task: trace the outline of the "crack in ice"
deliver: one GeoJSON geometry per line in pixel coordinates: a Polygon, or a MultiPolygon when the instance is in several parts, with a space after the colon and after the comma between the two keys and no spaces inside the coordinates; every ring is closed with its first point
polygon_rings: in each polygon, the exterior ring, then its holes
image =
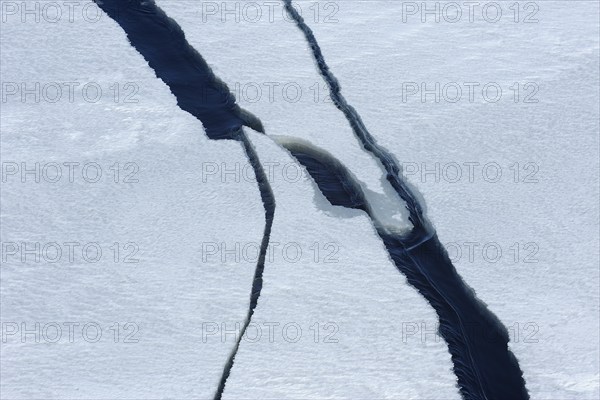
{"type": "MultiPolygon", "coordinates": [[[[400,176],[400,170],[393,156],[385,149],[378,145],[366,128],[357,112],[342,96],[339,82],[328,66],[313,32],[289,0],[283,0],[285,9],[301,31],[310,47],[319,72],[328,85],[333,103],[344,114],[354,133],[366,150],[375,156],[385,169],[386,177],[401,199],[405,202],[410,214],[409,219],[414,227],[408,236],[394,234],[383,227],[380,221],[373,217],[366,200],[366,209],[397,268],[406,276],[408,281],[425,297],[436,311],[440,321],[440,332],[448,344],[461,393],[465,399],[525,399],[529,398],[518,362],[508,347],[508,331],[494,314],[475,295],[474,291],[460,278],[445,249],[441,244],[433,227],[425,217],[422,206],[408,184],[400,176]]],[[[306,154],[312,153],[311,159],[319,158],[318,153],[309,146],[298,146],[294,155],[293,142],[288,142],[288,150],[303,164],[307,165],[306,154]]],[[[361,184],[355,183],[353,187],[357,190],[361,184]]],[[[319,185],[326,198],[328,193],[319,185]]]]}
{"type": "MultiPolygon", "coordinates": [[[[521,371],[514,356],[508,349],[508,332],[498,319],[476,298],[473,291],[460,278],[423,211],[423,205],[408,184],[400,176],[400,169],[392,154],[377,144],[364,125],[358,113],[342,96],[339,83],[327,65],[312,31],[293,7],[290,0],[284,0],[286,11],[293,18],[309,44],[321,75],[326,81],[335,105],[345,116],[364,149],[374,155],[386,172],[386,178],[406,205],[413,228],[408,236],[388,230],[385,222],[374,217],[369,202],[364,198],[361,187],[336,159],[308,144],[290,140],[280,143],[308,169],[319,188],[332,204],[362,209],[369,215],[396,266],[407,278],[408,282],[423,295],[437,312],[440,322],[440,332],[448,344],[461,392],[465,399],[528,399],[521,371]],[[315,165],[329,172],[327,176],[314,176],[315,165]],[[485,339],[480,333],[481,328],[488,334],[494,333],[494,340],[485,339]]],[[[189,45],[181,28],[158,7],[153,0],[136,0],[123,3],[117,0],[95,0],[102,9],[124,29],[133,47],[142,54],[158,77],[166,83],[176,98],[178,106],[198,118],[204,126],[208,137],[212,139],[232,139],[240,142],[254,170],[265,211],[265,227],[258,260],[255,270],[246,320],[225,366],[214,399],[221,398],[243,336],[256,308],[263,284],[264,263],[275,210],[275,198],[255,149],[244,131],[243,125],[264,133],[261,121],[255,116],[240,108],[224,83],[217,78],[200,54],[189,45]]]]}
{"type": "Polygon", "coordinates": [[[275,201],[273,192],[259,158],[250,140],[244,131],[242,126],[247,126],[259,132],[264,133],[263,125],[257,117],[239,107],[225,83],[218,79],[204,59],[187,41],[181,27],[151,0],[139,0],[123,2],[116,0],[95,0],[99,7],[125,30],[131,44],[146,60],[157,76],[167,84],[177,100],[178,107],[191,114],[201,121],[209,138],[214,140],[229,139],[240,142],[254,171],[265,212],[265,226],[258,259],[254,274],[247,315],[235,345],[227,360],[214,399],[220,399],[235,359],[242,338],[249,324],[259,299],[263,283],[264,264],[275,210],[275,201]]]}

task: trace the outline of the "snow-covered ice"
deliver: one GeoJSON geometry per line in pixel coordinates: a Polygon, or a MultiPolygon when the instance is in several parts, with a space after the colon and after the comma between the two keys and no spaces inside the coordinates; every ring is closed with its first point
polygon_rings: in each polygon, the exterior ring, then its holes
{"type": "MultiPolygon", "coordinates": [[[[200,122],[177,107],[175,97],[130,44],[121,28],[104,14],[94,23],[76,11],[72,23],[64,15],[60,22],[21,20],[21,2],[3,2],[0,34],[2,97],[1,141],[2,175],[0,234],[2,240],[0,398],[212,398],[233,344],[235,327],[245,319],[256,261],[250,256],[263,237],[264,210],[254,176],[239,142],[207,140],[200,122]],[[48,262],[54,253],[28,252],[23,262],[20,248],[57,242],[64,253],[59,262],[48,262]],[[21,82],[33,87],[38,82],[49,91],[21,98],[21,82]],[[99,262],[83,258],[81,247],[102,248],[99,262]],[[30,169],[39,163],[39,183],[32,172],[21,177],[22,162],[30,169]],[[51,103],[54,87],[51,82],[62,84],[62,98],[51,103]],[[62,338],[52,344],[53,322],[62,326],[62,338]],[[71,263],[65,252],[69,242],[79,243],[71,263]],[[31,331],[38,322],[41,332],[22,337],[22,323],[31,331]],[[64,82],[78,82],[69,100],[64,82]],[[62,177],[52,184],[55,163],[61,166],[62,177]],[[98,101],[90,101],[98,85],[103,91],[98,101]],[[68,322],[79,323],[69,341],[68,322]],[[80,331],[85,323],[94,325],[83,338],[80,331]],[[102,337],[94,343],[95,327],[102,327],[102,337]],[[103,172],[98,182],[90,182],[98,168],[103,172]]],[[[465,13],[457,23],[422,18],[421,3],[374,0],[335,2],[297,1],[347,99],[359,112],[373,136],[398,159],[407,178],[425,198],[428,214],[453,258],[459,273],[511,331],[511,349],[518,358],[532,399],[593,399],[599,396],[599,118],[599,7],[595,1],[496,2],[504,14],[498,22],[489,22],[476,13],[471,23],[465,13]],[[439,102],[431,92],[422,101],[422,86],[433,88],[440,83],[439,102]],[[503,94],[495,103],[486,98],[498,86],[503,94]],[[455,102],[457,84],[463,95],[455,102]]],[[[257,3],[263,16],[255,21],[247,2],[156,1],[182,27],[189,41],[237,96],[239,104],[261,119],[268,135],[246,130],[264,165],[271,165],[270,181],[277,203],[262,291],[247,337],[243,338],[223,398],[378,398],[459,399],[447,344],[434,334],[437,315],[394,266],[365,213],[330,206],[297,162],[268,136],[279,135],[307,140],[336,156],[365,186],[372,202],[381,204],[379,217],[404,232],[410,228],[402,203],[389,201],[391,189],[379,164],[359,145],[342,113],[332,104],[301,31],[283,13],[282,3],[257,3]],[[223,7],[248,12],[240,15],[222,13],[223,7]]]]}

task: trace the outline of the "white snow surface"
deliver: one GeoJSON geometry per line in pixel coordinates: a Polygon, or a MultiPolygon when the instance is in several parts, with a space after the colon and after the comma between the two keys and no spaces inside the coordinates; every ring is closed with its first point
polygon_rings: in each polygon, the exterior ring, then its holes
{"type": "MultiPolygon", "coordinates": [[[[2,14],[1,33],[1,83],[95,82],[104,90],[100,101],[91,104],[76,88],[74,100],[22,102],[18,94],[1,101],[1,156],[3,165],[63,164],[59,182],[2,174],[0,234],[3,247],[0,283],[2,338],[0,356],[0,397],[10,399],[54,398],[89,399],[212,398],[233,343],[235,327],[245,320],[255,263],[251,256],[262,239],[265,220],[259,192],[240,144],[206,139],[200,122],[178,108],[174,97],[130,44],[121,28],[105,15],[93,24],[75,14],[74,22],[21,22],[19,16],[2,14]],[[103,253],[99,262],[88,262],[76,251],[74,261],[49,262],[7,253],[6,245],[55,242],[99,243],[103,253]],[[79,166],[71,183],[64,162],[97,163],[104,173],[96,184],[83,180],[79,166]],[[88,322],[102,327],[102,338],[95,344],[81,336],[81,327],[88,322]],[[10,327],[33,329],[36,322],[49,329],[37,335],[6,334],[10,327]],[[126,243],[135,243],[137,263],[124,262],[126,243]],[[137,85],[136,103],[125,102],[127,82],[137,85]],[[128,321],[138,327],[133,344],[126,341],[128,321]],[[53,322],[62,326],[62,339],[52,344],[53,322]],[[79,323],[72,344],[68,337],[67,322],[79,323]],[[235,252],[206,252],[216,244],[235,252]],[[111,248],[116,241],[121,247],[117,263],[111,248]],[[128,162],[139,167],[131,183],[128,162]],[[119,102],[110,87],[119,83],[119,102]],[[121,326],[117,341],[110,326],[121,326]],[[121,173],[114,183],[114,163],[121,173]]],[[[421,21],[421,14],[402,16],[408,1],[298,2],[350,104],[355,107],[376,140],[394,154],[427,203],[428,214],[455,261],[459,273],[511,331],[511,348],[519,360],[532,399],[594,399],[599,397],[599,148],[599,3],[592,1],[538,1],[537,24],[522,21],[533,9],[520,2],[519,22],[515,24],[509,2],[499,2],[504,17],[492,24],[476,13],[474,22],[421,21]],[[455,82],[497,83],[504,91],[499,102],[485,102],[479,89],[470,103],[464,84],[462,99],[456,102],[405,95],[410,82],[429,87],[455,82]],[[524,103],[527,82],[537,84],[536,103],[524,103]],[[492,168],[482,175],[485,164],[503,172],[495,183],[492,168]],[[420,171],[438,166],[439,173],[420,175],[420,171]],[[514,83],[519,82],[520,100],[514,99],[514,83]],[[461,179],[453,179],[456,164],[461,167],[461,179]],[[474,167],[472,183],[467,165],[474,167]]],[[[277,205],[262,293],[247,336],[242,341],[223,398],[459,399],[447,345],[435,335],[436,313],[395,268],[365,214],[329,205],[302,169],[268,134],[298,137],[324,148],[344,163],[382,205],[379,216],[403,231],[409,226],[401,203],[383,201],[391,195],[380,166],[360,147],[342,113],[332,105],[301,32],[282,16],[283,5],[275,5],[272,23],[262,2],[259,22],[249,22],[251,12],[223,19],[221,2],[158,0],[157,4],[181,25],[191,43],[235,93],[240,105],[262,119],[268,136],[247,130],[262,162],[272,167],[270,177],[277,205]],[[303,90],[296,102],[295,87],[303,90]]]]}

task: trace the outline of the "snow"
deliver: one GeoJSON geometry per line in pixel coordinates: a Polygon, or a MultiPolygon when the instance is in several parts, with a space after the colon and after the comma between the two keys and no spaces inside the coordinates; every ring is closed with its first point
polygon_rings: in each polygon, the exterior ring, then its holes
{"type": "Polygon", "coordinates": [[[238,143],[207,141],[200,122],[178,108],[172,95],[127,41],[121,29],[106,17],[97,23],[50,24],[5,23],[2,27],[2,82],[82,82],[95,82],[106,90],[115,82],[138,84],[137,103],[114,102],[112,90],[96,103],[87,102],[80,94],[72,101],[22,103],[19,96],[2,104],[2,163],[24,162],[29,169],[40,163],[40,183],[30,174],[22,184],[20,174],[6,176],[2,186],[2,242],[42,246],[56,241],[64,253],[59,263],[46,262],[55,256],[52,250],[38,262],[30,254],[23,263],[19,256],[3,251],[1,295],[3,334],[17,324],[20,332],[3,338],[1,360],[1,398],[211,398],[231,347],[229,343],[202,341],[203,322],[222,321],[231,325],[244,319],[255,263],[245,260],[221,262],[220,256],[203,257],[202,249],[215,243],[261,241],[264,222],[263,208],[255,183],[224,184],[206,174],[208,163],[245,164],[246,158],[238,143]],[[98,243],[103,252],[100,261],[95,262],[94,246],[86,262],[81,253],[84,244],[98,243]],[[45,176],[41,168],[53,162],[60,164],[63,176],[54,184],[54,169],[49,167],[45,176]],[[41,333],[21,338],[21,322],[31,331],[38,321],[41,333]],[[83,166],[96,162],[103,176],[96,184],[94,166],[83,176],[83,166]],[[68,261],[67,242],[78,242],[73,263],[68,261]],[[54,333],[52,322],[62,327],[62,338],[53,344],[54,333]],[[72,183],[64,163],[76,163],[72,183]],[[118,262],[114,260],[113,242],[119,243],[120,251],[118,262]],[[78,323],[70,343],[68,322],[78,323]],[[102,338],[95,344],[95,326],[101,326],[102,338]],[[137,249],[133,256],[140,262],[125,262],[124,257],[137,249]],[[115,340],[114,323],[120,324],[120,336],[115,340]],[[114,180],[115,163],[119,163],[118,184],[114,180]],[[82,332],[85,323],[92,324],[84,338],[82,332]],[[137,326],[137,333],[127,339],[137,326]]]}
{"type": "MultiPolygon", "coordinates": [[[[57,103],[21,101],[19,93],[2,101],[2,166],[60,163],[63,175],[57,183],[18,174],[2,176],[1,243],[59,242],[100,243],[104,256],[95,264],[78,257],[53,263],[3,254],[0,289],[2,333],[14,323],[63,325],[63,338],[57,343],[15,335],[2,337],[0,364],[1,398],[211,398],[235,339],[229,331],[245,319],[255,262],[241,253],[211,253],[215,245],[252,249],[262,238],[264,211],[251,170],[238,142],[207,140],[200,122],[178,108],[170,92],[126,40],[124,32],[105,15],[93,24],[75,14],[74,22],[21,22],[20,16],[4,14],[0,29],[3,96],[8,82],[78,82],[73,103],[64,94],[57,103]],[[90,321],[103,327],[103,338],[96,343],[83,339],[78,330],[90,321]],[[98,183],[88,183],[80,173],[84,163],[97,162],[104,174],[98,183]],[[78,88],[92,81],[104,90],[99,102],[89,102],[78,88]],[[123,263],[127,242],[136,244],[138,263],[123,263]],[[127,321],[138,326],[137,343],[124,343],[127,321]],[[73,344],[67,338],[66,321],[79,323],[73,344]],[[65,162],[80,162],[72,183],[65,162]],[[116,344],[110,327],[119,322],[121,336],[116,344]],[[125,102],[126,95],[137,86],[136,103],[125,102]],[[116,242],[121,247],[118,263],[110,247],[116,242]],[[120,174],[115,184],[113,167],[117,161],[120,174]],[[120,86],[118,101],[114,101],[114,82],[120,86]]],[[[409,2],[375,1],[299,3],[348,102],[356,108],[372,135],[404,164],[407,177],[425,198],[429,215],[462,276],[511,331],[511,348],[518,358],[533,399],[592,399],[600,397],[598,233],[599,27],[597,2],[536,1],[538,23],[522,23],[529,10],[520,2],[519,22],[515,24],[509,2],[500,2],[504,18],[494,24],[477,17],[474,22],[421,22],[421,14],[402,16],[409,2]],[[458,102],[407,94],[411,83],[434,85],[458,82],[464,94],[458,102]],[[504,90],[498,103],[486,102],[478,89],[472,103],[467,96],[467,82],[496,83],[504,90]],[[526,83],[537,84],[536,103],[525,103],[526,83]],[[502,176],[494,183],[493,168],[482,174],[486,164],[502,169],[502,176]],[[439,163],[437,175],[419,173],[439,163]],[[461,167],[462,177],[453,183],[455,164],[461,167]],[[520,101],[514,102],[514,83],[519,82],[520,101]],[[466,163],[476,163],[472,180],[466,163]],[[499,247],[503,253],[496,262],[493,251],[499,247]],[[336,8],[335,22],[326,16],[336,8]],[[476,246],[471,260],[468,246],[476,246]]],[[[428,331],[435,329],[435,312],[395,268],[365,214],[330,206],[305,175],[295,178],[300,166],[267,136],[247,130],[264,165],[273,165],[271,180],[277,204],[262,293],[247,338],[243,339],[224,393],[224,398],[459,398],[446,343],[428,331]],[[296,327],[303,329],[298,342],[294,341],[296,327]]],[[[359,146],[342,114],[330,102],[301,32],[282,16],[283,5],[275,5],[272,23],[264,13],[259,22],[221,18],[222,3],[158,0],[158,4],[181,25],[191,43],[235,93],[240,105],[260,117],[268,134],[303,138],[335,155],[373,194],[372,202],[384,198],[389,189],[378,164],[359,146]],[[303,90],[297,102],[294,88],[303,90]]],[[[401,203],[381,209],[380,219],[395,220],[399,230],[409,227],[401,203]]]]}
{"type": "MultiPolygon", "coordinates": [[[[456,269],[478,294],[514,333],[511,348],[520,361],[532,398],[597,398],[599,394],[599,356],[598,159],[599,90],[598,85],[598,3],[589,2],[537,2],[539,23],[517,23],[505,18],[495,24],[480,20],[470,23],[422,23],[419,14],[400,24],[402,3],[375,1],[340,5],[339,24],[311,24],[317,38],[341,84],[347,100],[356,107],[372,134],[408,168],[419,167],[419,172],[406,174],[423,195],[442,242],[463,250],[456,269]],[[470,104],[464,86],[462,100],[434,102],[432,95],[422,104],[419,94],[402,100],[404,82],[427,82],[428,88],[452,82],[498,83],[504,94],[497,103],[485,102],[480,92],[470,104]],[[510,88],[513,82],[538,84],[537,103],[515,102],[510,88]],[[495,183],[495,174],[483,175],[483,167],[490,162],[499,165],[503,176],[495,183]],[[479,162],[471,183],[466,163],[479,162]],[[452,162],[460,165],[463,175],[456,183],[452,162]],[[433,171],[437,162],[440,173],[421,176],[424,167],[433,171]],[[368,11],[375,18],[353,23],[368,11]],[[476,247],[473,260],[469,258],[469,242],[476,247]],[[511,248],[516,242],[521,251],[517,257],[511,248]],[[496,261],[495,249],[499,247],[504,254],[496,261]],[[521,172],[515,184],[515,169],[521,172]],[[540,171],[526,178],[536,167],[540,171]],[[527,258],[537,248],[535,256],[527,258]]],[[[511,3],[500,3],[506,13],[511,3]]]]}

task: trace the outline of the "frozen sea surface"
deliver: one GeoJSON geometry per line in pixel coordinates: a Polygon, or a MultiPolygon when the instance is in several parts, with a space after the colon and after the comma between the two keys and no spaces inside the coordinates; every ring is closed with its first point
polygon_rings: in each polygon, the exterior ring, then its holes
{"type": "MultiPolygon", "coordinates": [[[[249,255],[261,239],[265,213],[252,172],[238,142],[207,140],[200,122],[177,107],[174,97],[129,43],[120,27],[103,14],[97,23],[76,16],[72,22],[23,21],[3,8],[0,63],[3,86],[1,153],[4,168],[40,165],[40,183],[31,175],[3,173],[1,200],[1,329],[42,327],[39,336],[5,335],[2,339],[0,393],[2,398],[211,398],[234,342],[235,327],[245,319],[255,262],[249,255]],[[76,252],[74,261],[47,262],[51,255],[10,255],[7,247],[54,243],[98,244],[104,253],[96,263],[76,252]],[[77,82],[72,103],[64,92],[58,102],[6,94],[7,83],[77,82]],[[85,323],[99,324],[104,335],[95,343],[79,332],[85,323]],[[82,86],[91,82],[101,86],[102,96],[95,103],[83,94],[82,86]],[[52,322],[63,326],[62,339],[51,344],[52,322]],[[49,182],[54,166],[61,165],[62,177],[55,183],[49,182]],[[65,323],[79,323],[72,344],[65,323]],[[103,174],[97,183],[88,182],[98,165],[103,174]],[[64,163],[79,163],[72,180],[64,163]],[[83,165],[97,163],[83,173],[83,165]],[[115,262],[114,243],[120,250],[115,262]]],[[[520,2],[518,23],[508,2],[499,2],[504,17],[494,24],[475,14],[475,21],[434,22],[400,2],[374,0],[299,4],[350,104],[354,105],[375,138],[398,158],[407,177],[425,197],[429,215],[463,278],[511,331],[511,349],[519,359],[532,399],[593,399],[599,396],[598,182],[599,58],[597,1],[537,2],[536,23],[523,23],[535,9],[520,2]],[[485,97],[480,88],[492,83],[503,90],[498,102],[485,97]],[[440,83],[439,102],[432,93],[422,98],[422,84],[434,89],[440,83]],[[471,102],[466,83],[477,83],[471,102]],[[455,84],[463,95],[455,101],[455,84]]],[[[263,164],[270,163],[277,208],[260,302],[225,389],[224,398],[459,398],[447,346],[434,332],[437,319],[432,309],[396,270],[365,215],[330,206],[292,158],[268,137],[249,131],[263,164]]],[[[223,19],[223,3],[161,0],[156,3],[181,25],[189,40],[233,91],[240,105],[260,117],[268,134],[304,138],[337,156],[382,203],[389,193],[379,165],[359,146],[342,114],[332,105],[300,31],[282,15],[283,5],[275,5],[273,17],[250,22],[247,14],[223,19]]],[[[401,203],[381,205],[400,230],[408,227],[401,203]]]]}

